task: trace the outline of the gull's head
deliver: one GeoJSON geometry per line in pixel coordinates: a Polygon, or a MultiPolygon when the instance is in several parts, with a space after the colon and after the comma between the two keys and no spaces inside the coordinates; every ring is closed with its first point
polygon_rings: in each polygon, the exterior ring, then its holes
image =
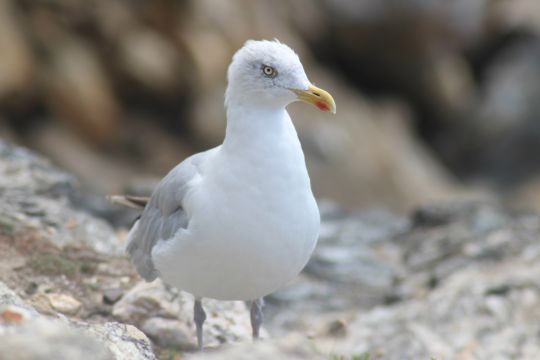
{"type": "Polygon", "coordinates": [[[288,46],[277,41],[259,41],[249,40],[234,56],[228,71],[228,85],[226,95],[227,106],[233,102],[250,103],[265,107],[286,107],[289,103],[299,100],[309,103],[324,111],[336,112],[335,102],[329,93],[311,84],[306,75],[303,67],[297,54],[288,46]]]}

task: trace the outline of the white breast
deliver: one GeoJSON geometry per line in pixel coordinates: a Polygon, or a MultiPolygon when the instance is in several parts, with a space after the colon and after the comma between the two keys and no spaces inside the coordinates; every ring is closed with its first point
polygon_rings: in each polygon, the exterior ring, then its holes
{"type": "Polygon", "coordinates": [[[309,260],[318,237],[320,219],[318,209],[312,193],[301,147],[291,124],[277,140],[274,133],[272,146],[262,143],[252,144],[244,151],[230,151],[223,146],[210,161],[200,181],[189,194],[186,205],[191,213],[191,219],[187,230],[181,230],[172,241],[164,242],[156,247],[153,253],[154,261],[164,280],[170,284],[199,296],[228,300],[247,300],[259,298],[272,292],[296,276],[309,260]]]}

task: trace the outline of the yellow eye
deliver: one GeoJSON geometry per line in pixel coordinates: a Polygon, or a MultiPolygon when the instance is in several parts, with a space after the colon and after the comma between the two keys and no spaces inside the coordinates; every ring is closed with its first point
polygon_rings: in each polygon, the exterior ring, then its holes
{"type": "Polygon", "coordinates": [[[263,73],[268,77],[275,77],[277,74],[276,70],[273,67],[269,66],[263,66],[263,73]]]}

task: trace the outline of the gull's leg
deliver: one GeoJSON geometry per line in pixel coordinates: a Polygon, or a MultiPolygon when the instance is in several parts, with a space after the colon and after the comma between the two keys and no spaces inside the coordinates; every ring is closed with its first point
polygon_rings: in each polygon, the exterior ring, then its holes
{"type": "Polygon", "coordinates": [[[202,352],[203,346],[203,324],[206,319],[206,314],[202,306],[201,298],[195,298],[194,307],[194,321],[196,326],[196,330],[198,346],[198,350],[202,352]]]}
{"type": "Polygon", "coordinates": [[[250,312],[250,317],[252,329],[252,334],[253,340],[257,340],[259,337],[259,330],[261,325],[263,321],[263,315],[262,310],[264,303],[263,297],[262,298],[252,301],[250,312]]]}

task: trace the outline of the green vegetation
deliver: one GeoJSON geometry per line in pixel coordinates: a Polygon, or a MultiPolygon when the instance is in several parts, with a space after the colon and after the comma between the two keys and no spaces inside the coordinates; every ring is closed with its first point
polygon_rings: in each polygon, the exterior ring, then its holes
{"type": "Polygon", "coordinates": [[[14,232],[15,228],[15,227],[12,221],[10,221],[10,219],[2,217],[0,217],[0,232],[11,234],[14,232]]]}
{"type": "Polygon", "coordinates": [[[70,277],[86,274],[86,275],[95,273],[97,266],[96,261],[90,258],[71,259],[67,254],[57,254],[49,252],[44,252],[35,254],[29,259],[27,263],[30,268],[37,272],[49,275],[64,275],[70,277]]]}
{"type": "Polygon", "coordinates": [[[43,273],[49,275],[59,275],[63,274],[69,277],[77,275],[80,271],[80,265],[76,262],[63,256],[49,253],[40,253],[36,254],[28,260],[28,266],[37,272],[43,273]]]}
{"type": "Polygon", "coordinates": [[[158,359],[161,360],[180,360],[182,357],[182,353],[179,351],[175,349],[171,348],[165,348],[160,351],[157,355],[158,359]]]}
{"type": "Polygon", "coordinates": [[[371,360],[371,355],[367,352],[360,354],[355,354],[350,356],[338,355],[333,355],[331,356],[331,360],[371,360]]]}
{"type": "Polygon", "coordinates": [[[361,354],[357,355],[353,355],[351,358],[351,360],[370,360],[371,358],[370,354],[366,352],[366,353],[361,354]]]}

